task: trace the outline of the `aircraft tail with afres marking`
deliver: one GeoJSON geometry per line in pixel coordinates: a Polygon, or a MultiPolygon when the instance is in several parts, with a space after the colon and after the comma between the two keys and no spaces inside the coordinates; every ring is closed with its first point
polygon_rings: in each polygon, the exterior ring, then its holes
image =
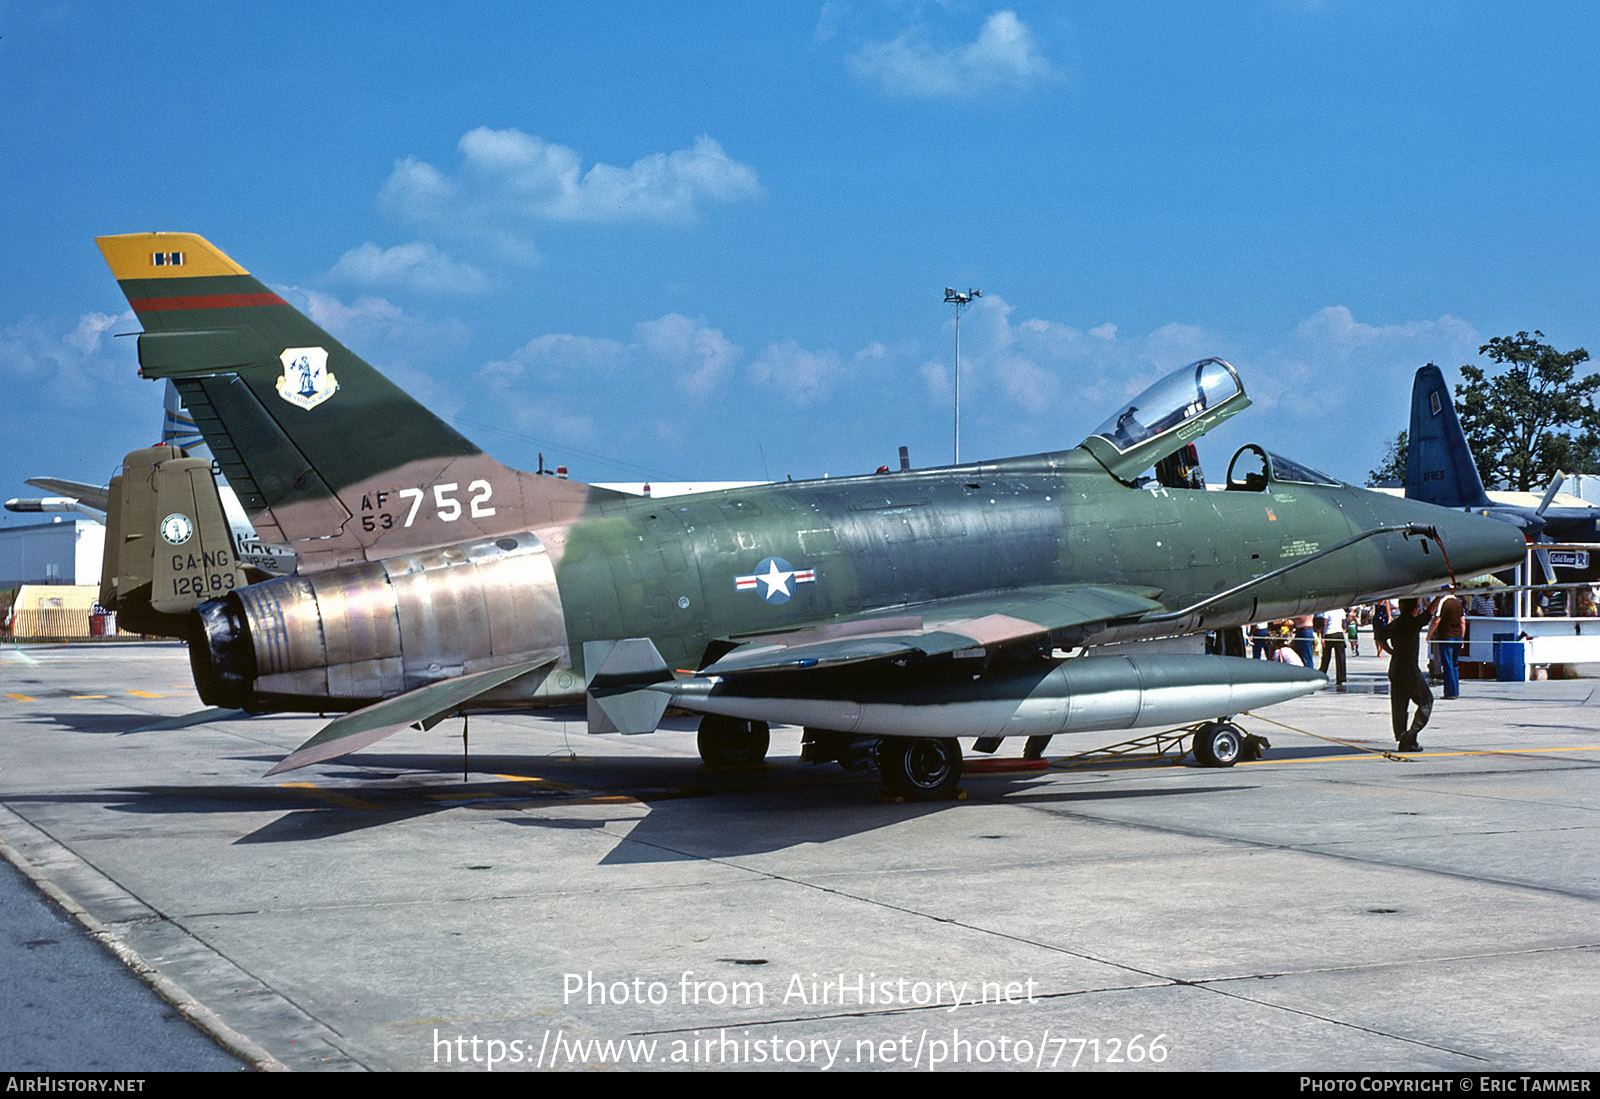
{"type": "Polygon", "coordinates": [[[1485,508],[1491,506],[1441,371],[1434,364],[1426,364],[1415,373],[1407,442],[1404,495],[1410,499],[1449,508],[1485,508]]]}
{"type": "Polygon", "coordinates": [[[145,233],[97,238],[97,243],[145,330],[137,340],[141,373],[147,378],[171,380],[262,538],[292,544],[302,572],[569,521],[605,490],[511,470],[495,461],[204,238],[188,233],[145,233]]]}

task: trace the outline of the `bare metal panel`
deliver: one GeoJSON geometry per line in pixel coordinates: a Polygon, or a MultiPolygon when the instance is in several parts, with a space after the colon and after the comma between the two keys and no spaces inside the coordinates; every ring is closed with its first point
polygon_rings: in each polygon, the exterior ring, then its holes
{"type": "Polygon", "coordinates": [[[401,655],[398,619],[387,578],[381,565],[369,564],[312,576],[327,646],[327,658],[331,663],[341,664],[362,659],[395,657],[401,655]]]}
{"type": "Polygon", "coordinates": [[[397,655],[386,659],[361,660],[329,667],[327,671],[328,690],[332,697],[358,699],[375,699],[398,693],[404,689],[404,679],[401,661],[397,655]]]}
{"type": "Polygon", "coordinates": [[[523,533],[399,556],[380,563],[358,563],[301,577],[282,578],[240,590],[258,677],[254,686],[259,695],[371,699],[542,654],[565,658],[567,639],[553,567],[537,537],[523,533]]]}

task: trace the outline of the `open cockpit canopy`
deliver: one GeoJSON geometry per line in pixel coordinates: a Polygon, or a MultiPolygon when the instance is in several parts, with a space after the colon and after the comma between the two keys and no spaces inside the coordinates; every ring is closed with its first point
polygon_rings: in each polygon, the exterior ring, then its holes
{"type": "Polygon", "coordinates": [[[1159,460],[1186,445],[1251,404],[1235,369],[1219,358],[1208,358],[1178,369],[1153,384],[1114,413],[1081,444],[1116,477],[1127,482],[1159,460]]]}

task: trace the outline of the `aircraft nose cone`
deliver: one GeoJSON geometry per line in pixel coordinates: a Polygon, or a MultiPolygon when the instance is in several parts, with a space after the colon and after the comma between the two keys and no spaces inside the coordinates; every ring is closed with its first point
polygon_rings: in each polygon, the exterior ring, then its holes
{"type": "Polygon", "coordinates": [[[1498,571],[1520,564],[1525,556],[1526,542],[1521,530],[1512,524],[1476,515],[1455,513],[1435,524],[1454,573],[1461,579],[1487,572],[1498,571]]]}

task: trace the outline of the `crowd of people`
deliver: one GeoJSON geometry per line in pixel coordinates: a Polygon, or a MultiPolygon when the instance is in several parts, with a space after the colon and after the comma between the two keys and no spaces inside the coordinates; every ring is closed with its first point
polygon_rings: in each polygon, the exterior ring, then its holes
{"type": "MultiPolygon", "coordinates": [[[[1394,600],[1386,600],[1371,604],[1249,626],[1250,656],[1316,667],[1326,674],[1332,664],[1338,683],[1345,683],[1347,655],[1360,656],[1360,631],[1369,626],[1374,636],[1375,655],[1384,656],[1390,649],[1379,637],[1381,629],[1389,625],[1401,611],[1394,600]]],[[[1514,614],[1513,594],[1474,589],[1433,601],[1428,640],[1435,643],[1430,652],[1430,664],[1449,666],[1438,670],[1450,682],[1459,659],[1459,646],[1465,635],[1464,617],[1508,617],[1514,614]]],[[[1594,588],[1585,585],[1552,588],[1535,592],[1530,600],[1530,613],[1536,617],[1600,617],[1594,588]]]]}
{"type": "MultiPolygon", "coordinates": [[[[1317,668],[1327,675],[1331,665],[1337,690],[1346,687],[1347,655],[1360,655],[1361,628],[1370,627],[1376,656],[1390,655],[1388,671],[1393,732],[1400,751],[1419,751],[1418,735],[1431,716],[1434,698],[1422,665],[1426,643],[1426,662],[1442,683],[1442,697],[1448,700],[1460,696],[1460,660],[1468,616],[1503,617],[1514,613],[1513,594],[1478,589],[1425,600],[1412,598],[1371,604],[1253,625],[1249,630],[1252,657],[1317,668]]],[[[1594,589],[1584,585],[1536,592],[1529,601],[1532,615],[1548,617],[1597,617],[1594,589]]]]}

